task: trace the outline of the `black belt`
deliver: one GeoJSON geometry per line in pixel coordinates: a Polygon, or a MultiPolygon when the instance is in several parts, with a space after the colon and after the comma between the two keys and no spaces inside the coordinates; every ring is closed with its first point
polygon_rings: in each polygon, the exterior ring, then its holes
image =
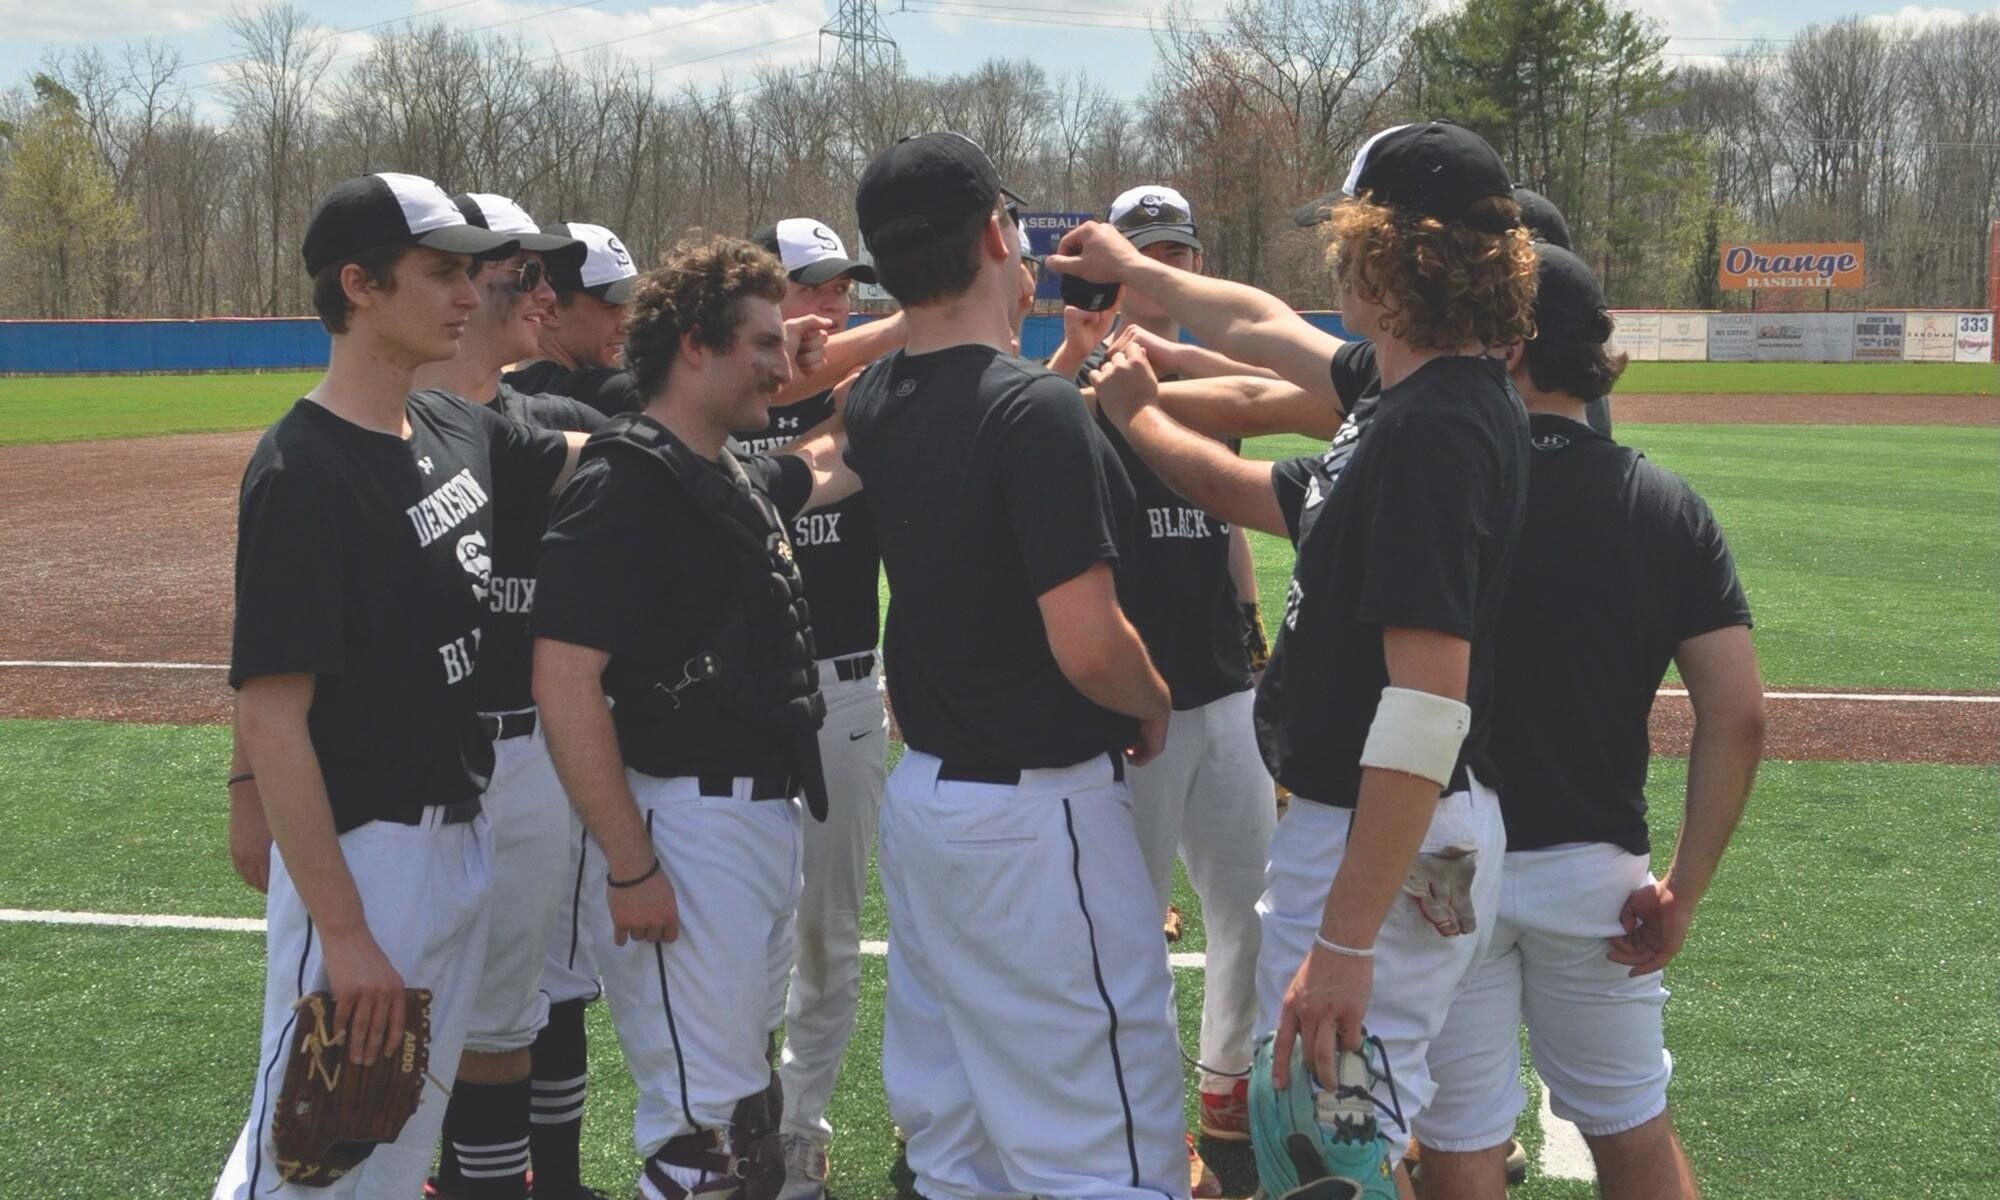
{"type": "Polygon", "coordinates": [[[499,714],[481,714],[478,721],[490,742],[532,735],[537,727],[538,717],[535,709],[499,714]]]}
{"type": "MultiPolygon", "coordinates": [[[[482,810],[481,800],[475,798],[441,806],[443,812],[440,825],[455,825],[469,823],[479,816],[482,810]]],[[[427,808],[420,808],[412,812],[399,812],[384,815],[381,819],[394,823],[415,826],[423,825],[427,808]]]]}
{"type": "Polygon", "coordinates": [[[840,681],[855,681],[865,679],[874,671],[876,660],[874,653],[870,652],[844,658],[833,660],[834,673],[840,681]]]}
{"type": "MultiPolygon", "coordinates": [[[[950,781],[1015,786],[1021,782],[1022,769],[1018,768],[985,766],[948,761],[940,763],[937,777],[939,781],[950,781]]],[[[1112,763],[1114,782],[1123,782],[1125,778],[1125,765],[1122,754],[1111,753],[1107,755],[1112,763]]]]}
{"type": "MultiPolygon", "coordinates": [[[[797,781],[790,775],[760,775],[752,777],[751,800],[759,801],[791,798],[798,794],[797,781]]],[[[724,774],[704,774],[697,777],[700,794],[706,797],[729,797],[733,795],[736,776],[724,774]]]]}

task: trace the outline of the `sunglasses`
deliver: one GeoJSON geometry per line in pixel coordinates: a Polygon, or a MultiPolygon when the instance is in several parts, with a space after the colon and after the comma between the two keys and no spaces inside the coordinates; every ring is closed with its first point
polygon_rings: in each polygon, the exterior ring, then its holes
{"type": "Polygon", "coordinates": [[[530,259],[515,267],[502,269],[500,274],[514,276],[514,288],[524,294],[534,292],[547,278],[546,266],[541,259],[530,259]]]}
{"type": "Polygon", "coordinates": [[[1121,216],[1114,224],[1122,232],[1156,225],[1169,224],[1192,225],[1191,214],[1178,206],[1166,203],[1152,205],[1138,204],[1121,216]]]}

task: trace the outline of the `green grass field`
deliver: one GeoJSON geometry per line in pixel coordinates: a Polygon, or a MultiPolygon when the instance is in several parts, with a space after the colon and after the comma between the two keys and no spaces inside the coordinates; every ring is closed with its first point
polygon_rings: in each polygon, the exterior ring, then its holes
{"type": "MultiPolygon", "coordinates": [[[[2000,1054],[2000,1011],[1992,1002],[1993,963],[2000,960],[2000,835],[1993,768],[1769,762],[1689,950],[1668,970],[1676,1120],[1711,1198],[1922,1196],[1961,1200],[2000,1194],[1991,1066],[2000,1054]]],[[[1991,608],[2000,587],[2000,429],[1978,428],[1626,425],[1618,433],[1707,494],[1728,530],[1758,618],[1759,657],[1770,685],[1993,690],[2000,679],[2000,636],[1991,608]]],[[[255,934],[0,923],[0,1092],[10,1119],[0,1125],[0,1194],[44,1199],[205,1195],[245,1112],[254,1064],[263,944],[255,934]]],[[[0,720],[0,908],[244,917],[261,915],[261,900],[234,879],[223,845],[224,729],[0,720]]],[[[282,409],[309,376],[210,376],[129,380],[58,380],[63,396],[33,398],[49,381],[0,380],[0,443],[166,431],[162,414],[179,412],[188,430],[258,426],[282,409]]],[[[831,1116],[839,1133],[832,1193],[843,1200],[883,1200],[898,1193],[894,1148],[878,1077],[883,962],[864,958],[862,1016],[831,1116]]],[[[603,1006],[592,1006],[593,1076],[585,1175],[613,1195],[629,1194],[631,1094],[603,1006]]],[[[1686,764],[1669,758],[1653,765],[1656,859],[1670,850],[1686,764]]],[[[1539,1175],[1540,1132],[1531,1115],[1519,1130],[1534,1164],[1521,1200],[1586,1200],[1592,1185],[1539,1175]]],[[[1284,593],[1291,555],[1280,539],[1257,538],[1260,590],[1271,608],[1284,593]]],[[[1198,972],[1179,971],[1179,1003],[1190,1042],[1201,997],[1198,972]]],[[[1243,1154],[1212,1156],[1236,1196],[1250,1186],[1243,1154]]],[[[1248,452],[1268,457],[1318,450],[1305,439],[1260,439],[1248,452]]],[[[1187,951],[1203,948],[1199,911],[1181,882],[1187,951]]],[[[887,934],[878,891],[864,916],[864,937],[887,934]]]]}
{"type": "MultiPolygon", "coordinates": [[[[259,428],[270,423],[318,379],[317,372],[180,376],[84,376],[0,378],[0,445],[259,428]]],[[[1935,364],[1632,363],[1619,389],[1630,394],[1763,394],[2000,395],[2000,369],[1986,365],[1935,364]]]]}
{"type": "MultiPolygon", "coordinates": [[[[1711,1197],[1914,1195],[1972,1200],[2000,1187],[1988,1072],[2000,1048],[2000,1018],[1990,1002],[1991,965],[2000,954],[1992,865],[2000,851],[1990,804],[1995,772],[1976,768],[1770,763],[1689,951],[1670,970],[1669,1034],[1678,1061],[1673,1096],[1683,1134],[1711,1197]]],[[[8,1193],[45,1200],[107,1196],[187,1197],[208,1187],[242,1118],[254,1065],[262,941],[251,934],[0,924],[0,1021],[10,1031],[0,1063],[10,1120],[0,1125],[0,1161],[10,1162],[8,1193]]],[[[227,737],[220,729],[0,721],[0,811],[12,833],[0,847],[0,907],[256,916],[262,907],[228,870],[216,778],[226,765],[227,737]]],[[[862,1017],[831,1116],[838,1130],[833,1194],[848,1200],[894,1196],[894,1148],[877,1077],[882,960],[866,959],[862,1017]]],[[[632,1099],[602,1007],[596,1005],[587,1176],[616,1196],[632,1177],[628,1122],[632,1099]]],[[[1666,759],[1654,766],[1657,858],[1671,845],[1683,765],[1666,759]]],[[[1531,1178],[1522,1200],[1583,1200],[1588,1184],[1531,1178]]],[[[1194,1029],[1200,975],[1179,971],[1184,1029],[1194,1029]]],[[[1222,1160],[1226,1180],[1245,1185],[1240,1157],[1222,1160]]],[[[864,937],[885,935],[879,906],[866,919],[864,937]]],[[[1178,948],[1201,949],[1198,924],[1178,948]]]]}

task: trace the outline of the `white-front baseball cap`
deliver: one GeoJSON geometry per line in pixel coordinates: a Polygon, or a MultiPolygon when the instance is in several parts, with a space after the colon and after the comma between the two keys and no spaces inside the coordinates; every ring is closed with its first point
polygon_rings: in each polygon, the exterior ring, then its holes
{"type": "Polygon", "coordinates": [[[639,275],[630,254],[615,234],[605,226],[578,222],[570,222],[542,227],[542,232],[578,240],[586,249],[579,266],[571,272],[552,271],[552,284],[558,292],[581,291],[612,304],[629,304],[639,275]]]}
{"type": "Polygon", "coordinates": [[[872,266],[850,258],[840,237],[824,223],[810,218],[787,218],[758,232],[752,239],[779,258],[789,278],[805,286],[817,286],[844,275],[870,285],[878,281],[872,266]]]}
{"type": "Polygon", "coordinates": [[[1174,242],[1201,251],[1203,247],[1198,237],[1190,204],[1178,190],[1161,185],[1144,185],[1124,191],[1110,206],[1106,219],[1138,248],[1162,242],[1174,242]]]}
{"type": "Polygon", "coordinates": [[[504,196],[488,193],[461,193],[451,196],[452,201],[470,225],[515,237],[522,249],[541,253],[551,272],[571,272],[586,258],[586,248],[580,240],[570,236],[543,231],[518,203],[504,196]]]}

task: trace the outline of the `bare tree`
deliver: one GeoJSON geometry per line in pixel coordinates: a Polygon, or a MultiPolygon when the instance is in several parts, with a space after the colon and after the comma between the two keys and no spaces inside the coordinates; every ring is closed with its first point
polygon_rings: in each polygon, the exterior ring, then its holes
{"type": "Polygon", "coordinates": [[[258,283],[262,312],[274,315],[301,307],[302,295],[295,270],[286,270],[288,257],[296,253],[305,220],[301,196],[309,187],[315,97],[334,53],[331,39],[313,28],[308,12],[292,3],[269,3],[259,9],[234,9],[224,20],[242,53],[226,67],[222,90],[234,117],[236,133],[250,145],[252,168],[262,206],[256,222],[256,242],[263,246],[269,273],[258,283]]]}

